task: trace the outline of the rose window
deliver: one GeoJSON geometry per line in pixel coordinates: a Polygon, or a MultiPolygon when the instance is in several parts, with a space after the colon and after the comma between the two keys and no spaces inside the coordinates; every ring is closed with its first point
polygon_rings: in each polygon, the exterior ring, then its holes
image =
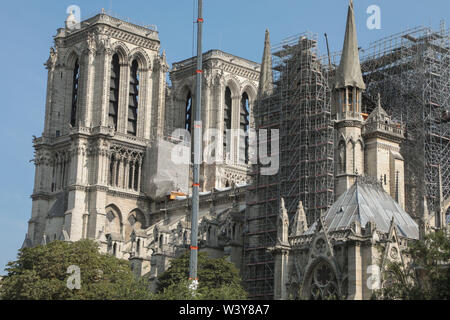
{"type": "Polygon", "coordinates": [[[337,299],[339,295],[338,292],[338,288],[335,275],[327,263],[321,263],[316,266],[313,272],[311,282],[311,299],[318,300],[324,300],[337,299]]]}

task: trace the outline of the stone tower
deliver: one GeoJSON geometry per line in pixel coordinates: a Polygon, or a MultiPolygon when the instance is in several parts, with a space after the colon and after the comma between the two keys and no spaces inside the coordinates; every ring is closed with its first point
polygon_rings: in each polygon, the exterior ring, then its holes
{"type": "Polygon", "coordinates": [[[340,64],[336,72],[333,84],[333,113],[336,120],[335,125],[336,132],[335,147],[336,166],[335,195],[336,199],[353,185],[357,174],[364,175],[364,145],[362,134],[363,118],[361,112],[362,91],[366,89],[362,76],[360,64],[356,31],[353,3],[353,1],[350,1],[344,42],[340,64]]]}
{"type": "Polygon", "coordinates": [[[386,192],[390,194],[403,209],[405,209],[404,174],[404,160],[400,153],[400,145],[404,140],[404,130],[401,124],[393,121],[385,111],[381,105],[381,97],[378,95],[377,105],[367,119],[364,124],[362,133],[364,138],[365,148],[365,174],[379,180],[386,192]]]}
{"type": "Polygon", "coordinates": [[[164,121],[166,75],[168,68],[165,57],[160,55],[160,43],[157,31],[114,18],[103,13],[77,24],[71,23],[70,16],[65,28],[59,29],[54,39],[55,44],[45,65],[48,70],[48,77],[44,132],[41,137],[34,139],[36,173],[33,193],[32,215],[26,240],[27,246],[58,239],[74,241],[87,237],[106,242],[106,235],[117,242],[112,249],[119,251],[121,243],[130,236],[132,227],[145,226],[147,222],[142,212],[149,204],[141,190],[142,163],[146,148],[156,139],[163,135],[164,121]]]}
{"type": "MultiPolygon", "coordinates": [[[[260,64],[241,58],[219,50],[211,50],[203,54],[203,81],[202,116],[204,140],[203,147],[213,151],[209,153],[214,161],[204,162],[201,166],[201,187],[204,191],[208,191],[215,187],[221,188],[248,182],[248,169],[251,162],[249,158],[250,147],[249,142],[250,129],[254,129],[254,120],[253,111],[257,93],[260,69],[260,64]]],[[[173,64],[170,76],[172,82],[170,103],[168,100],[166,121],[167,127],[167,134],[171,135],[174,129],[183,128],[190,132],[193,125],[193,107],[195,103],[195,57],[173,64]]]]}

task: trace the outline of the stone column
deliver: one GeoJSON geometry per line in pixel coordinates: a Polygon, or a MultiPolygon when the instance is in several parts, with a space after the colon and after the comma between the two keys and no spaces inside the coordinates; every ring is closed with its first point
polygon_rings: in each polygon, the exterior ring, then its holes
{"type": "Polygon", "coordinates": [[[97,75],[96,80],[94,84],[94,88],[93,92],[96,92],[95,102],[93,105],[93,117],[92,121],[94,127],[99,126],[108,126],[109,98],[109,94],[111,61],[113,52],[110,48],[109,43],[109,38],[100,40],[104,42],[102,47],[97,53],[98,57],[95,62],[96,68],[95,74],[97,75]]]}
{"type": "Polygon", "coordinates": [[[135,187],[135,178],[136,162],[134,161],[131,163],[132,169],[131,185],[131,189],[133,190],[135,189],[134,185],[135,187]]]}
{"type": "Polygon", "coordinates": [[[92,120],[91,115],[92,115],[91,104],[92,85],[95,71],[94,68],[95,55],[95,51],[91,48],[91,49],[88,48],[83,51],[80,67],[80,74],[79,87],[80,87],[78,108],[77,113],[77,122],[86,127],[90,126],[92,120]]]}
{"type": "Polygon", "coordinates": [[[119,102],[118,107],[118,127],[117,131],[126,134],[128,125],[128,116],[129,94],[130,72],[130,65],[127,61],[126,63],[121,63],[120,66],[119,102]]]}
{"type": "Polygon", "coordinates": [[[355,242],[352,246],[349,247],[348,252],[348,286],[349,284],[348,293],[348,300],[362,300],[362,285],[364,285],[362,282],[362,270],[361,251],[361,247],[360,243],[355,242]]]}
{"type": "Polygon", "coordinates": [[[282,245],[277,245],[273,251],[274,259],[274,300],[288,300],[286,284],[288,279],[288,267],[290,247],[287,244],[286,246],[282,245]]]}

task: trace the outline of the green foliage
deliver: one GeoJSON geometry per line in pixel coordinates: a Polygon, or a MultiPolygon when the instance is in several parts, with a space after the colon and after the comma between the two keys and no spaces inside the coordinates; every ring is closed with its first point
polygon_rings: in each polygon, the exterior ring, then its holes
{"type": "Polygon", "coordinates": [[[383,289],[378,292],[374,295],[375,299],[425,300],[446,300],[450,299],[450,237],[448,232],[442,231],[428,234],[423,241],[416,241],[412,243],[406,253],[411,259],[412,263],[406,268],[398,263],[390,263],[384,272],[383,276],[386,284],[383,289]]]}
{"type": "Polygon", "coordinates": [[[234,265],[223,258],[214,259],[209,257],[206,253],[199,253],[198,258],[198,269],[199,287],[194,297],[188,288],[189,264],[190,253],[187,252],[178,258],[172,260],[171,265],[159,278],[159,282],[158,293],[155,298],[163,300],[186,300],[191,299],[206,300],[241,300],[247,298],[247,294],[241,285],[241,281],[238,271],[234,265]]]}
{"type": "Polygon", "coordinates": [[[96,243],[90,240],[83,240],[73,243],[54,241],[44,246],[20,249],[17,261],[8,263],[7,268],[8,275],[3,279],[0,289],[0,298],[7,300],[101,300],[150,299],[151,297],[147,286],[143,280],[137,280],[132,272],[128,262],[106,254],[100,254],[96,243]],[[71,290],[67,288],[67,281],[71,275],[67,273],[68,267],[74,264],[80,268],[81,288],[71,290]]]}

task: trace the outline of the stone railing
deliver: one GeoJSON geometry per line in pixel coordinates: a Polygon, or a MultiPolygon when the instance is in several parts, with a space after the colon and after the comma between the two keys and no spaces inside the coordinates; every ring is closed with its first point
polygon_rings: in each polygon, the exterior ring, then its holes
{"type": "Polygon", "coordinates": [[[398,124],[387,124],[383,122],[374,122],[372,123],[367,123],[363,128],[362,133],[364,134],[372,132],[379,131],[391,133],[398,136],[404,137],[404,129],[402,125],[398,124]]]}

